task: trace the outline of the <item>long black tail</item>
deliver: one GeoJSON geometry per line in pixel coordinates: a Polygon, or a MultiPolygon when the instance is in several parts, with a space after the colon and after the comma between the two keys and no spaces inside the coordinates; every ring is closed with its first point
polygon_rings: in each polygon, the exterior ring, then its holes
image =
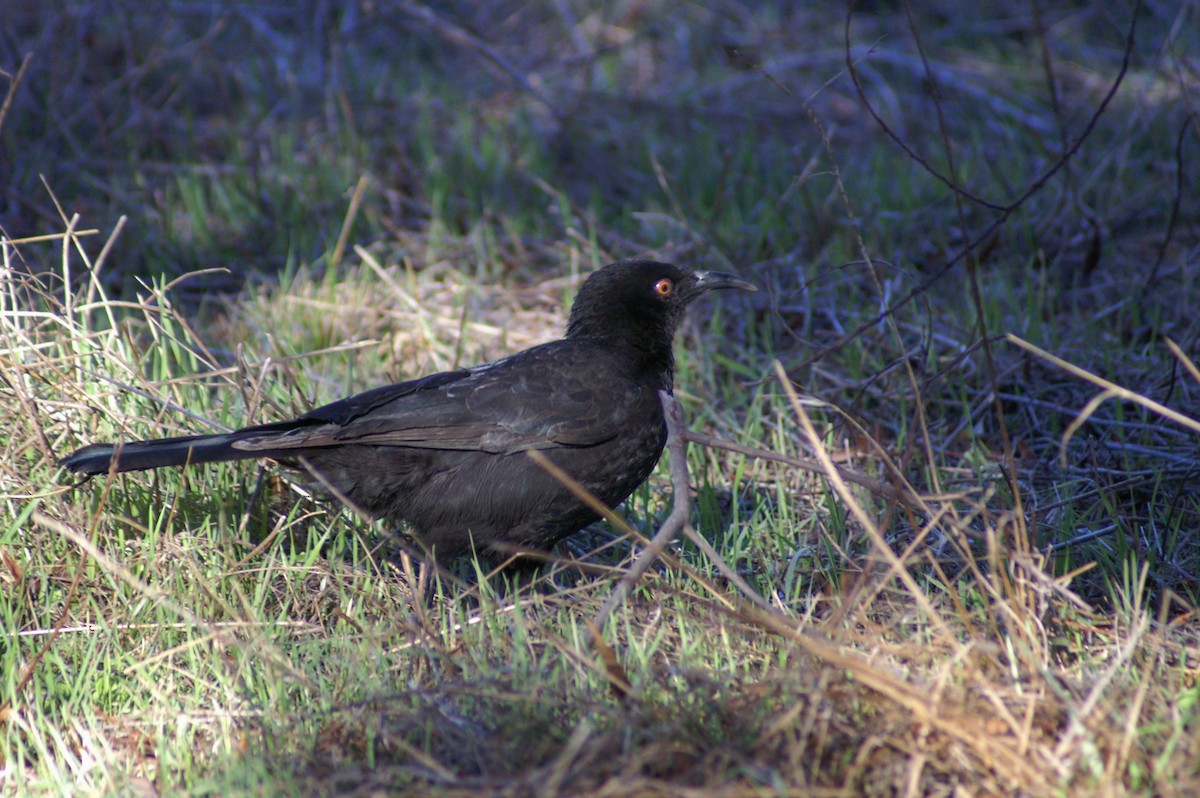
{"type": "Polygon", "coordinates": [[[81,448],[62,459],[61,464],[72,472],[93,475],[108,473],[116,460],[115,470],[119,472],[152,469],[162,467],[239,460],[273,456],[273,452],[233,448],[236,441],[256,436],[243,430],[227,434],[199,435],[115,444],[94,444],[81,448]]]}

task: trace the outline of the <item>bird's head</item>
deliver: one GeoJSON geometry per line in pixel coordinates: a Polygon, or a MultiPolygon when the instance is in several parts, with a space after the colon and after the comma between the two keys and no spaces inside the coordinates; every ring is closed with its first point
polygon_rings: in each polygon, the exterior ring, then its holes
{"type": "Polygon", "coordinates": [[[683,317],[684,310],[694,300],[711,290],[724,289],[757,290],[754,285],[735,276],[718,272],[697,271],[683,266],[654,261],[630,259],[612,263],[591,274],[580,288],[572,307],[567,327],[567,337],[620,338],[642,349],[656,351],[665,349],[669,358],[671,340],[683,317]]]}

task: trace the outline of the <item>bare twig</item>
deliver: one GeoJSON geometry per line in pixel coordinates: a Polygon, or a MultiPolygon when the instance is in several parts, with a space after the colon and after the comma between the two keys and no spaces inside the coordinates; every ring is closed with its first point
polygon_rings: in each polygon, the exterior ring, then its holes
{"type": "Polygon", "coordinates": [[[525,75],[510,63],[491,46],[459,25],[445,18],[424,4],[412,2],[401,2],[397,5],[402,11],[426,23],[447,40],[455,44],[464,45],[477,52],[512,78],[521,88],[548,108],[556,116],[562,119],[563,113],[544,93],[537,89],[525,75]]]}
{"type": "Polygon", "coordinates": [[[905,587],[916,602],[925,613],[930,623],[950,639],[952,634],[942,617],[933,606],[925,592],[917,585],[906,564],[895,553],[884,539],[875,521],[871,519],[841,478],[811,420],[800,401],[782,365],[776,360],[775,365],[777,375],[791,405],[795,415],[818,457],[834,489],[849,511],[858,522],[882,558],[890,566],[885,580],[895,576],[905,587]]]}
{"type": "Polygon", "coordinates": [[[33,54],[28,52],[23,59],[21,64],[15,76],[11,81],[2,104],[0,104],[0,131],[2,129],[10,107],[31,63],[33,54]]]}
{"type": "MultiPolygon", "coordinates": [[[[1127,37],[1122,64],[1108,91],[1076,140],[1049,168],[1031,182],[1025,191],[1007,205],[997,205],[967,193],[933,169],[887,126],[866,97],[854,64],[849,35],[853,9],[847,15],[845,30],[845,49],[849,73],[867,111],[886,134],[914,160],[930,171],[933,176],[970,200],[989,208],[1000,211],[1000,215],[979,234],[969,241],[940,268],[930,273],[927,278],[875,316],[833,342],[817,350],[804,361],[790,368],[793,372],[830,354],[875,326],[924,293],[960,261],[964,259],[982,243],[988,240],[1004,225],[1011,214],[1037,192],[1074,157],[1106,111],[1128,71],[1135,39],[1136,21],[1141,5],[1139,0],[1134,9],[1127,37]]],[[[777,81],[772,81],[782,90],[795,99],[795,95],[777,81]]]]}
{"type": "Polygon", "coordinates": [[[1158,251],[1156,259],[1143,285],[1143,298],[1157,282],[1157,274],[1166,257],[1167,250],[1172,239],[1177,225],[1185,183],[1185,171],[1183,159],[1183,146],[1186,132],[1194,117],[1189,115],[1184,121],[1178,135],[1175,150],[1176,172],[1176,188],[1173,199],[1171,212],[1165,234],[1158,251]]]}
{"type": "Polygon", "coordinates": [[[680,408],[671,395],[664,391],[659,391],[668,430],[667,449],[670,453],[669,471],[673,488],[672,510],[648,545],[622,578],[592,621],[595,629],[601,630],[614,609],[626,599],[642,576],[658,558],[666,547],[687,524],[691,507],[688,483],[688,476],[684,444],[680,431],[683,427],[680,408]]]}
{"type": "Polygon", "coordinates": [[[1066,361],[1010,333],[1006,335],[1008,341],[1065,371],[1081,379],[1088,381],[1102,389],[1101,393],[1088,402],[1064,432],[1062,455],[1065,464],[1066,444],[1074,434],[1088,419],[1104,401],[1113,398],[1121,399],[1132,402],[1181,425],[1194,432],[1200,433],[1200,421],[1194,419],[1144,396],[1114,383],[1066,361]]]}
{"type": "Polygon", "coordinates": [[[774,612],[778,611],[774,606],[748,584],[720,555],[706,538],[695,530],[690,523],[685,523],[683,530],[684,534],[709,560],[726,579],[732,584],[749,600],[756,606],[765,611],[774,612]]]}
{"type": "Polygon", "coordinates": [[[985,207],[1002,212],[1002,220],[1018,208],[1031,196],[1038,191],[1074,157],[1102,117],[1123,81],[1130,64],[1138,18],[1142,3],[1137,0],[1131,15],[1122,64],[1108,91],[1078,137],[1048,169],[1032,181],[1024,192],[1008,204],[997,204],[976,196],[966,191],[953,180],[943,175],[918,154],[884,121],[866,96],[855,61],[851,56],[850,30],[854,12],[853,3],[847,13],[844,29],[844,45],[848,72],[859,96],[869,114],[884,133],[913,160],[922,166],[931,175],[957,194],[985,207]]]}
{"type": "MultiPolygon", "coordinates": [[[[690,430],[685,428],[682,432],[683,439],[707,447],[729,451],[752,458],[776,462],[817,474],[825,474],[826,470],[818,460],[786,455],[740,444],[690,430]]],[[[834,468],[843,480],[856,484],[888,499],[907,503],[908,496],[894,485],[858,473],[835,464],[834,468]]]]}
{"type": "MultiPolygon", "coordinates": [[[[1016,545],[1023,549],[1028,547],[1029,535],[1024,519],[1021,485],[1017,477],[1012,445],[1003,404],[999,397],[999,382],[978,275],[978,261],[972,247],[967,247],[965,260],[967,281],[973,306],[976,312],[976,324],[986,366],[986,372],[1001,441],[1002,470],[1015,503],[1015,516],[1020,533],[1015,540],[1016,545]]],[[[910,3],[905,2],[904,7],[916,45],[926,72],[935,109],[950,181],[955,186],[960,185],[953,148],[937,81],[928,60],[910,3]]],[[[969,239],[970,232],[963,203],[964,193],[956,191],[953,198],[963,239],[969,239]]],[[[918,403],[918,416],[923,436],[928,442],[928,436],[923,404],[918,403]]],[[[935,469],[933,479],[937,487],[937,477],[935,469]]],[[[930,462],[934,462],[930,451],[930,462]]],[[[1064,151],[1066,145],[1064,132],[1064,151]]]]}
{"type": "Polygon", "coordinates": [[[330,263],[335,266],[339,264],[343,257],[352,227],[359,211],[364,193],[369,181],[366,175],[361,175],[356,185],[333,252],[330,258],[330,263]]]}

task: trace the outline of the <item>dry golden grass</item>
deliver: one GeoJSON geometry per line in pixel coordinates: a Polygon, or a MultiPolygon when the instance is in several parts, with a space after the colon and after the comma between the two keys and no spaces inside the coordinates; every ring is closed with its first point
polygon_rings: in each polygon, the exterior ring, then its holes
{"type": "MultiPolygon", "coordinates": [[[[614,588],[616,574],[508,599],[461,586],[440,598],[413,594],[413,575],[382,559],[352,567],[307,554],[290,563],[268,552],[311,520],[279,516],[267,545],[229,540],[215,584],[241,585],[219,602],[226,615],[195,611],[195,580],[153,577],[161,569],[204,574],[210,554],[185,542],[187,507],[162,532],[179,541],[156,553],[114,537],[117,494],[153,476],[82,488],[38,486],[65,442],[92,437],[113,421],[138,429],[173,414],[153,396],[184,404],[200,385],[257,396],[254,386],[285,373],[298,386],[325,370],[321,356],[197,373],[186,379],[138,380],[139,368],[123,369],[128,385],[96,387],[94,366],[155,357],[155,341],[174,329],[176,347],[200,351],[159,294],[144,301],[140,324],[103,333],[79,323],[117,310],[102,301],[82,311],[83,290],[66,302],[30,277],[9,271],[3,320],[4,378],[14,400],[5,404],[7,500],[15,526],[3,550],[10,628],[45,634],[24,639],[8,681],[48,666],[36,656],[43,643],[62,648],[67,637],[137,638],[127,675],[151,672],[190,647],[262,669],[303,695],[324,696],[317,711],[219,709],[147,683],[133,711],[64,727],[55,737],[109,775],[89,784],[167,790],[154,756],[174,711],[190,718],[194,744],[207,740],[222,767],[236,769],[262,757],[277,777],[315,794],[395,788],[414,794],[692,794],[1120,795],[1135,790],[1185,796],[1198,788],[1193,714],[1197,635],[1189,614],[1149,614],[1143,572],[1119,605],[1098,610],[1077,596],[1030,545],[1026,526],[992,487],[928,495],[898,482],[899,503],[851,490],[841,482],[821,435],[798,400],[780,405],[774,422],[804,439],[868,547],[805,603],[756,609],[719,577],[652,575],[607,628],[601,648],[587,646],[584,626],[614,588]],[[105,598],[104,582],[129,587],[128,597],[153,603],[174,622],[142,623],[105,598]],[[382,668],[364,693],[319,675],[339,656],[335,669],[382,668]],[[915,524],[908,545],[895,549],[877,523],[891,513],[906,514],[915,524]],[[153,410],[139,420],[119,396],[143,390],[153,410]],[[614,668],[631,685],[617,697],[608,692],[614,668]],[[272,597],[236,596],[273,582],[272,597]]],[[[303,290],[261,295],[224,321],[233,330],[282,303],[293,319],[349,326],[345,337],[375,339],[391,363],[389,330],[431,330],[406,357],[435,366],[472,347],[455,343],[486,328],[459,324],[457,277],[442,271],[410,283],[414,303],[386,302],[348,279],[334,286],[337,302],[303,290]]],[[[50,733],[25,684],[5,705],[7,734],[28,740],[50,733]]],[[[543,290],[525,291],[530,336],[558,321],[543,290]]],[[[49,765],[27,755],[5,761],[6,773],[49,765]]],[[[333,351],[354,358],[374,346],[333,351]]],[[[285,510],[296,500],[277,497],[270,503],[285,510]]],[[[188,497],[168,488],[172,507],[188,497]]],[[[853,466],[884,462],[867,454],[853,466]]]]}

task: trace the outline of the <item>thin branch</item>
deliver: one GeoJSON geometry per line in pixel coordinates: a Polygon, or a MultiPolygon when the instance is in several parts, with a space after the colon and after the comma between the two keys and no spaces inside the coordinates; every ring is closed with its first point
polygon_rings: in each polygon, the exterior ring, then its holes
{"type": "Polygon", "coordinates": [[[624,601],[644,574],[663,552],[666,547],[687,524],[690,513],[690,495],[684,443],[680,432],[683,427],[681,410],[670,394],[660,390],[659,396],[667,426],[667,449],[670,453],[669,471],[673,488],[672,510],[648,545],[622,578],[592,621],[595,630],[601,630],[614,609],[624,601]]]}
{"type": "MultiPolygon", "coordinates": [[[[1036,193],[1076,155],[1085,140],[1089,138],[1122,83],[1129,68],[1135,37],[1137,15],[1141,7],[1141,0],[1134,7],[1133,18],[1127,36],[1122,65],[1107,93],[1087,123],[1082,133],[1061,157],[1043,173],[1031,182],[1028,188],[1008,205],[999,206],[971,195],[954,185],[917,155],[888,127],[871,105],[860,82],[851,57],[849,33],[853,9],[848,12],[845,30],[847,61],[851,77],[868,112],[890,138],[916,161],[928,169],[933,176],[970,200],[999,211],[1001,215],[985,228],[982,233],[970,240],[948,261],[902,297],[874,317],[864,322],[854,330],[818,350],[799,364],[789,367],[789,372],[793,373],[837,350],[875,326],[924,293],[953,267],[983,242],[989,239],[1023,203],[1036,193]]],[[[776,82],[784,92],[796,99],[790,91],[776,82]]]]}
{"type": "MultiPolygon", "coordinates": [[[[747,446],[689,430],[685,428],[682,433],[684,440],[708,447],[732,452],[752,458],[781,463],[813,473],[824,475],[827,471],[817,460],[780,454],[766,450],[747,446]]],[[[907,498],[906,494],[893,485],[835,465],[836,472],[843,480],[856,484],[891,500],[905,502],[907,498]]]]}
{"type": "Polygon", "coordinates": [[[20,67],[11,82],[8,90],[2,104],[0,104],[0,131],[2,129],[9,110],[17,92],[24,79],[33,57],[33,53],[27,53],[23,59],[20,67]]]}
{"type": "Polygon", "coordinates": [[[878,526],[855,498],[841,478],[811,420],[780,363],[775,361],[775,371],[796,418],[817,455],[832,486],[849,512],[859,524],[883,560],[890,567],[882,582],[895,576],[904,586],[926,615],[930,623],[949,639],[953,639],[953,634],[924,591],[916,583],[905,562],[900,559],[883,538],[878,526]]]}
{"type": "Polygon", "coordinates": [[[912,159],[919,164],[932,176],[958,195],[987,208],[1001,212],[1005,218],[1019,207],[1031,196],[1038,191],[1076,155],[1083,143],[1091,134],[1121,85],[1128,70],[1134,45],[1137,20],[1143,0],[1137,0],[1134,7],[1125,45],[1122,63],[1117,75],[1105,96],[1085,126],[1083,131],[1054,164],[1032,182],[1026,190],[1014,200],[1005,205],[999,205],[969,193],[934,168],[891,129],[875,109],[867,97],[851,53],[850,32],[854,11],[854,4],[848,9],[844,31],[844,44],[848,71],[857,92],[867,111],[883,132],[912,159]]]}
{"type": "MultiPolygon", "coordinates": [[[[882,118],[868,99],[861,82],[858,69],[851,54],[850,28],[855,6],[852,3],[847,13],[844,29],[844,42],[846,57],[847,70],[857,92],[867,111],[883,132],[911,159],[918,163],[932,176],[944,184],[956,194],[965,197],[975,203],[991,209],[1003,212],[1004,207],[974,195],[964,189],[955,181],[944,176],[931,164],[908,145],[882,118]]],[[[927,76],[929,64],[924,62],[927,76]]]]}
{"type": "Polygon", "coordinates": [[[1167,250],[1174,234],[1178,219],[1185,185],[1185,172],[1183,160],[1183,146],[1186,132],[1194,117],[1189,115],[1182,125],[1178,135],[1175,149],[1176,173],[1176,187],[1173,199],[1171,212],[1165,234],[1159,248],[1155,262],[1143,286],[1142,297],[1146,295],[1157,282],[1157,274],[1166,257],[1167,250]]]}
{"type": "Polygon", "coordinates": [[[398,6],[400,10],[426,23],[447,40],[455,44],[463,45],[477,52],[508,75],[525,91],[544,105],[558,118],[563,118],[564,114],[545,94],[537,89],[526,76],[512,65],[491,46],[459,25],[446,19],[424,4],[410,2],[400,2],[398,6]]]}
{"type": "Polygon", "coordinates": [[[1121,399],[1132,402],[1181,425],[1194,432],[1200,433],[1200,422],[1173,409],[1103,378],[1064,360],[1010,333],[1006,335],[1008,341],[1063,370],[1102,389],[1101,393],[1091,399],[1064,433],[1063,439],[1064,457],[1066,444],[1077,429],[1081,426],[1103,401],[1112,398],[1121,399]]]}

